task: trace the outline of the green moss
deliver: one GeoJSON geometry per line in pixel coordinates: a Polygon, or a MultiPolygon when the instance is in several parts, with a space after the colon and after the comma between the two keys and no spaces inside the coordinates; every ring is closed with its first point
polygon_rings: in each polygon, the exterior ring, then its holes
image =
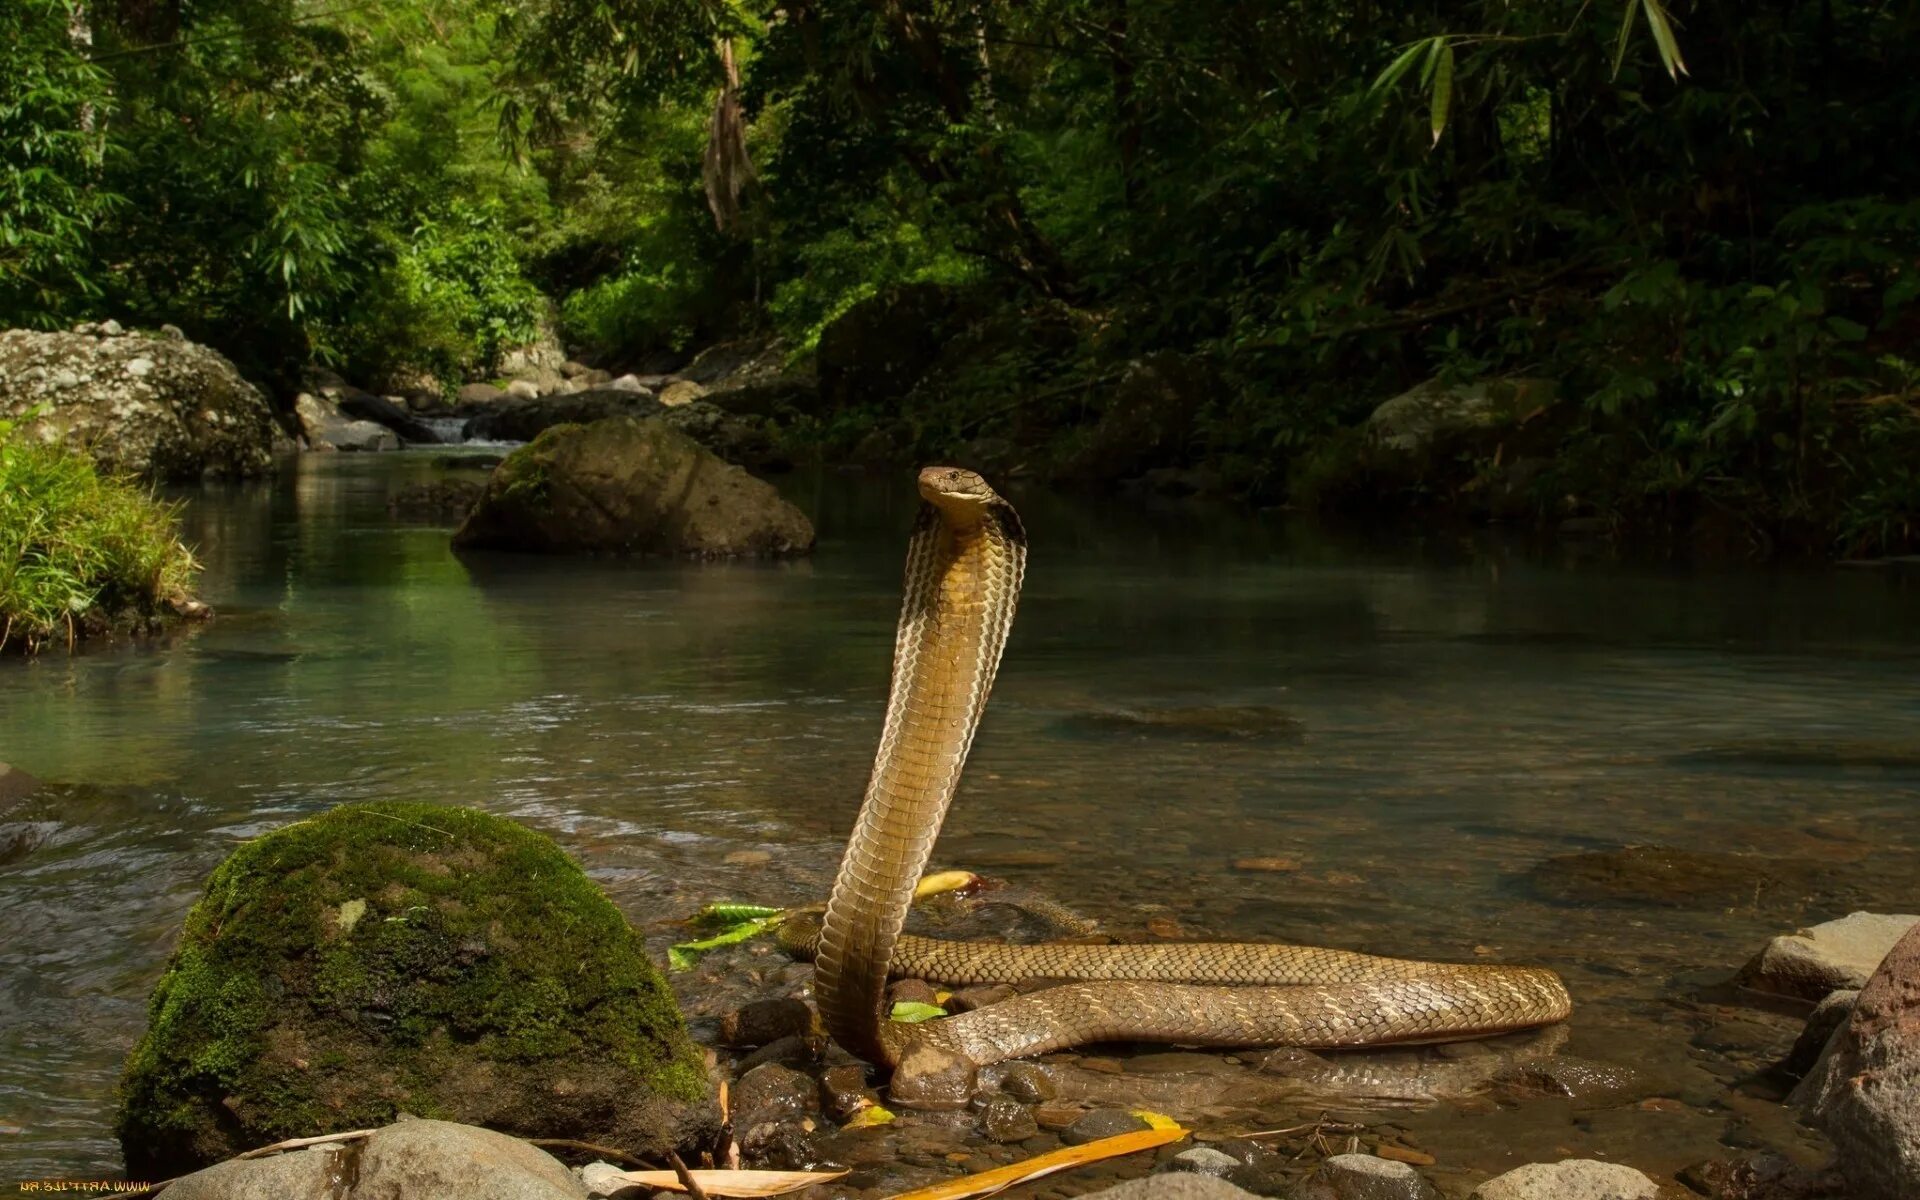
{"type": "Polygon", "coordinates": [[[496,469],[492,484],[501,499],[512,500],[530,507],[543,506],[547,500],[550,483],[549,472],[557,443],[564,437],[584,427],[578,423],[559,423],[544,430],[532,441],[509,454],[496,469]]]}
{"type": "Polygon", "coordinates": [[[151,999],[149,1030],[126,1063],[119,1128],[131,1165],[176,1167],[218,1158],[248,1145],[389,1121],[400,1111],[475,1119],[476,1107],[516,1071],[618,1070],[632,1096],[698,1103],[705,1096],[705,1072],[666,985],[624,917],[552,841],[510,821],[469,809],[382,802],[341,808],[246,843],[217,868],[185,923],[178,949],[151,999]]]}

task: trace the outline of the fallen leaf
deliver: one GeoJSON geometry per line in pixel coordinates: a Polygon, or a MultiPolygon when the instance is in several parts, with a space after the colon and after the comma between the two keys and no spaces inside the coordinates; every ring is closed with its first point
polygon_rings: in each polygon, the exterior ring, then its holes
{"type": "Polygon", "coordinates": [[[1064,1148],[1013,1164],[897,1195],[888,1200],[966,1200],[989,1195],[1039,1177],[1171,1143],[1186,1137],[1187,1131],[1177,1126],[1171,1129],[1150,1129],[1097,1140],[1080,1146],[1064,1148]]]}

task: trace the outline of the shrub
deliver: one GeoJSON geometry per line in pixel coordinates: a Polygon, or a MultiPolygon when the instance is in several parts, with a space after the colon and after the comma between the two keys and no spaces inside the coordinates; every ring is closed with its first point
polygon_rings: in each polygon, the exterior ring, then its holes
{"type": "Polygon", "coordinates": [[[87,458],[60,447],[27,443],[0,421],[0,650],[17,644],[29,652],[60,636],[70,644],[80,637],[122,627],[147,627],[187,602],[198,563],[178,538],[174,510],[129,480],[101,476],[87,458]]]}

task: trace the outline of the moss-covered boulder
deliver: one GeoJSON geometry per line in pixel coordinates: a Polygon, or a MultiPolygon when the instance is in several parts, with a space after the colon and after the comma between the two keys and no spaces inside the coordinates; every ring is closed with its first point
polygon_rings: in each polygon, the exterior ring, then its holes
{"type": "Polygon", "coordinates": [[[644,1154],[706,1138],[715,1122],[703,1060],[642,940],[605,896],[551,840],[507,820],[468,809],[392,802],[342,807],[247,842],[215,870],[151,999],[149,1029],[126,1063],[118,1128],[130,1172],[146,1176],[176,1174],[282,1138],[386,1124],[400,1112],[490,1127],[523,1136],[575,1137],[644,1154]]]}
{"type": "Polygon", "coordinates": [[[665,420],[615,417],[585,425],[564,424],[548,429],[506,458],[489,479],[485,492],[453,539],[456,546],[550,553],[642,554],[696,558],[785,557],[810,551],[815,535],[808,518],[765,482],[718,458],[665,420]]]}

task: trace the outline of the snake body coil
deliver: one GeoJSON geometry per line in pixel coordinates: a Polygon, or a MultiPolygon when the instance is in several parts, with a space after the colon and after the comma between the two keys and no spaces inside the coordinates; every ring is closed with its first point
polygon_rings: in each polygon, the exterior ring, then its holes
{"type": "Polygon", "coordinates": [[[978,475],[956,468],[927,468],[919,477],[922,506],[910,541],[891,692],[873,773],[817,937],[815,996],[829,1031],[847,1050],[879,1066],[894,1067],[915,1045],[938,1048],[978,1066],[1090,1042],[1124,1040],[1204,1045],[1333,1047],[1448,1040],[1489,1035],[1564,1020],[1571,1008],[1556,974],[1540,968],[1430,963],[1290,945],[1205,943],[1122,946],[997,946],[901,937],[907,911],[955,790],[1003,651],[1024,573],[1027,541],[1016,513],[978,475]],[[911,1025],[886,1020],[885,990],[889,970],[954,983],[1035,978],[1079,980],[941,1020],[911,1025]]]}

